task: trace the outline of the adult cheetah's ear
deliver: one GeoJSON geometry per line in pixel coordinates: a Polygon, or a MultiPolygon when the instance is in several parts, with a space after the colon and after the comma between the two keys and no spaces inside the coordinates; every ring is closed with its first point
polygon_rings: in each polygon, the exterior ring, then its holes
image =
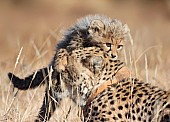
{"type": "Polygon", "coordinates": [[[105,27],[104,23],[100,20],[96,19],[97,20],[92,20],[91,22],[88,30],[89,34],[98,36],[102,36],[103,33],[105,29],[105,27]]]}

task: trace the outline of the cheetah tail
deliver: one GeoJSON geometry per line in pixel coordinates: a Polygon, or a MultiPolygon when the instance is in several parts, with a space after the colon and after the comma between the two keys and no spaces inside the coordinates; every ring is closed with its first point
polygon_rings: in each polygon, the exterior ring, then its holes
{"type": "Polygon", "coordinates": [[[23,79],[21,79],[13,74],[14,73],[9,72],[8,75],[8,77],[14,86],[14,87],[19,89],[20,90],[34,89],[35,88],[44,84],[49,80],[49,71],[47,67],[46,67],[44,68],[43,68],[39,70],[36,72],[35,72],[28,76],[23,79]]]}

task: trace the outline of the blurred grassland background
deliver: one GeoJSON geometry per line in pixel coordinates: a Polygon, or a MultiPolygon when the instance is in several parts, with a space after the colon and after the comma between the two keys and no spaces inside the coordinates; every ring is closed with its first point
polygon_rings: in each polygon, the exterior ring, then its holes
{"type": "MultiPolygon", "coordinates": [[[[19,91],[15,99],[14,97],[14,93],[11,86],[7,77],[7,73],[11,71],[21,77],[23,77],[44,66],[47,66],[50,62],[54,53],[56,44],[62,37],[62,32],[76,22],[77,18],[79,18],[89,14],[103,14],[109,17],[119,19],[123,22],[128,24],[134,41],[132,46],[128,41],[125,49],[127,58],[126,57],[127,63],[134,73],[136,73],[147,82],[151,82],[152,84],[157,85],[161,88],[165,89],[169,89],[170,83],[170,28],[170,0],[115,0],[74,0],[70,1],[64,0],[59,1],[47,0],[0,0],[0,99],[0,121],[14,122],[18,122],[22,121],[26,122],[33,121],[38,113],[43,100],[44,92],[44,86],[38,89],[26,91],[19,91]],[[21,52],[17,65],[16,62],[19,52],[21,52]]],[[[67,120],[70,121],[79,121],[76,112],[77,112],[77,108],[73,106],[69,100],[65,100],[62,106],[51,119],[51,121],[63,121],[68,109],[71,104],[72,106],[72,111],[67,120]]]]}

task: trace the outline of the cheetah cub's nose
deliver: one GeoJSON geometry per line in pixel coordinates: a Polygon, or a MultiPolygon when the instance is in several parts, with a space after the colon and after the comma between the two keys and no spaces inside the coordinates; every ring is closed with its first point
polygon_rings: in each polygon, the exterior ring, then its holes
{"type": "Polygon", "coordinates": [[[111,57],[115,59],[117,58],[117,56],[112,54],[111,53],[111,57]]]}

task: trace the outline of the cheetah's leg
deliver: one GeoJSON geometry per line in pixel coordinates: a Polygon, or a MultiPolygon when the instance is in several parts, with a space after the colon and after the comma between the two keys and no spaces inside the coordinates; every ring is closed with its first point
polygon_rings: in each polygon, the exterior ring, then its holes
{"type": "Polygon", "coordinates": [[[50,80],[49,80],[46,91],[42,107],[41,107],[38,117],[35,121],[36,122],[43,122],[41,121],[45,122],[49,120],[51,116],[54,112],[56,108],[60,103],[60,102],[62,99],[58,97],[59,96],[55,94],[61,92],[61,82],[63,81],[60,81],[60,77],[59,72],[61,72],[65,70],[65,66],[67,65],[67,51],[64,49],[60,49],[56,54],[54,58],[54,71],[56,75],[55,74],[55,78],[53,74],[52,84],[51,82],[50,84],[50,80]]]}
{"type": "Polygon", "coordinates": [[[61,100],[57,99],[59,98],[55,96],[55,94],[56,90],[60,91],[59,87],[57,86],[60,86],[59,81],[57,85],[56,83],[56,87],[58,88],[55,88],[55,86],[50,86],[49,89],[47,87],[44,99],[43,104],[39,112],[39,114],[36,120],[34,121],[37,122],[45,122],[49,120],[54,112],[57,106],[58,107],[59,105],[61,100]]]}
{"type": "Polygon", "coordinates": [[[67,60],[68,56],[68,53],[66,49],[62,49],[58,50],[58,51],[55,56],[54,59],[54,68],[57,72],[61,72],[65,70],[66,65],[68,64],[67,60]]]}

